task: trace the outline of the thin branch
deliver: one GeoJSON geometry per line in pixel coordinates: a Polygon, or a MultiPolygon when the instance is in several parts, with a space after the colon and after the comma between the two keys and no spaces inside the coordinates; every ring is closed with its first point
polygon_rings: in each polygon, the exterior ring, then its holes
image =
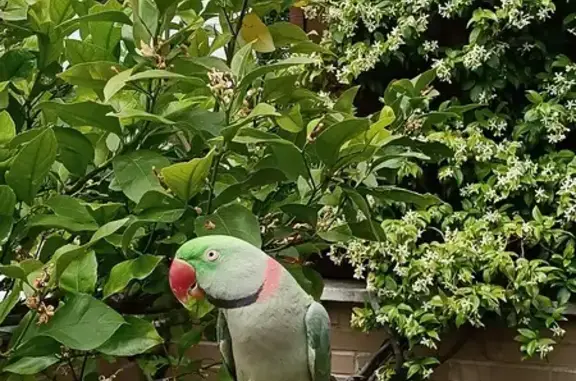
{"type": "Polygon", "coordinates": [[[369,380],[372,376],[386,359],[391,356],[391,344],[390,340],[385,340],[377,352],[373,354],[370,359],[358,373],[346,379],[346,381],[358,381],[369,380]]]}

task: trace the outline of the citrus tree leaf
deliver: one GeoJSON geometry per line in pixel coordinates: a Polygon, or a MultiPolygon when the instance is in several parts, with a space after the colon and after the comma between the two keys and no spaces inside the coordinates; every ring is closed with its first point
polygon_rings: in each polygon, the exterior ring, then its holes
{"type": "Polygon", "coordinates": [[[171,164],[165,157],[152,151],[140,150],[114,158],[113,164],[114,172],[119,185],[126,196],[135,202],[139,202],[142,196],[147,192],[151,190],[163,190],[154,171],[155,170],[159,171],[163,168],[171,164]]]}
{"type": "Polygon", "coordinates": [[[260,228],[258,220],[251,211],[239,204],[231,204],[220,207],[211,215],[197,218],[195,224],[195,231],[198,236],[215,235],[226,235],[236,237],[252,244],[257,247],[261,247],[262,243],[260,232],[260,228]]]}
{"type": "Polygon", "coordinates": [[[179,163],[171,165],[162,169],[161,174],[166,185],[180,198],[185,201],[189,200],[202,189],[205,184],[205,180],[209,174],[213,159],[214,151],[210,151],[204,158],[197,158],[185,163],[179,163]]]}
{"type": "Polygon", "coordinates": [[[103,294],[104,298],[121,291],[133,280],[143,280],[151,274],[162,259],[162,256],[143,255],[135,259],[124,261],[114,266],[111,271],[110,275],[104,287],[103,294]]]}
{"type": "Polygon", "coordinates": [[[62,307],[58,308],[51,320],[39,330],[39,334],[51,337],[71,349],[88,351],[99,347],[111,337],[125,322],[122,316],[102,302],[86,294],[72,294],[66,301],[62,307]]]}
{"type": "Polygon", "coordinates": [[[97,278],[97,262],[95,252],[91,250],[82,254],[71,262],[61,276],[59,282],[60,288],[70,292],[86,293],[89,294],[93,293],[95,289],[97,278]]]}
{"type": "Polygon", "coordinates": [[[146,320],[130,316],[125,318],[127,324],[124,325],[117,330],[112,337],[96,350],[107,355],[124,357],[137,355],[143,353],[156,346],[162,344],[163,340],[156,330],[153,324],[146,320]]]}
{"type": "Polygon", "coordinates": [[[6,175],[6,181],[14,191],[19,199],[31,205],[33,199],[42,186],[42,184],[56,158],[58,145],[55,135],[52,129],[46,129],[25,146],[22,149],[15,158],[9,171],[6,175]]]}
{"type": "Polygon", "coordinates": [[[61,103],[49,101],[40,104],[39,107],[46,112],[52,113],[71,126],[80,127],[89,126],[98,128],[104,131],[111,132],[119,136],[123,133],[120,124],[117,118],[106,115],[109,113],[113,113],[114,109],[110,106],[91,101],[87,101],[74,103],[61,103]]]}

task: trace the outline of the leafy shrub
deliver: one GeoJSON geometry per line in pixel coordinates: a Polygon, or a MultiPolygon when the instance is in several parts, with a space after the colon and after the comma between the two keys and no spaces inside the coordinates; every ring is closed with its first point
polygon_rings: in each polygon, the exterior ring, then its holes
{"type": "Polygon", "coordinates": [[[422,176],[402,183],[416,191],[434,193],[446,203],[419,210],[374,210],[375,214],[397,215],[381,224],[385,235],[382,240],[346,239],[332,246],[332,255],[336,261],[347,259],[366,277],[372,297],[369,307],[356,310],[352,323],[367,331],[383,327],[395,338],[395,356],[387,360],[379,372],[382,379],[397,377],[428,377],[439,360],[435,352],[443,332],[462,326],[481,327],[496,318],[518,330],[519,347],[524,355],[545,357],[564,333],[559,323],[564,320],[567,304],[576,289],[574,279],[574,256],[576,211],[574,135],[575,69],[572,56],[574,8],[569,2],[533,1],[508,1],[479,4],[467,1],[402,1],[396,2],[314,0],[307,3],[306,12],[327,22],[323,45],[340,53],[328,68],[342,82],[358,81],[366,86],[365,93],[377,95],[398,117],[389,128],[395,134],[405,134],[420,142],[446,144],[455,154],[433,165],[414,166],[413,172],[422,176]],[[388,81],[414,72],[436,73],[436,89],[417,89],[407,80],[388,81]],[[421,356],[424,347],[433,355],[421,356]]]}
{"type": "Polygon", "coordinates": [[[370,240],[383,236],[381,215],[371,215],[370,194],[382,205],[403,201],[424,206],[437,203],[439,199],[394,187],[395,179],[415,170],[414,161],[442,158],[442,145],[422,143],[395,135],[384,129],[396,119],[390,108],[368,118],[355,117],[352,103],[358,88],[351,88],[338,98],[314,92],[313,72],[331,52],[311,42],[303,31],[280,19],[286,3],[262,1],[210,2],[203,8],[200,1],[136,0],[124,5],[116,1],[41,0],[34,2],[2,1],[2,52],[0,59],[0,198],[1,289],[8,293],[0,303],[0,324],[4,325],[0,368],[4,376],[16,381],[41,372],[54,379],[64,371],[75,380],[95,378],[97,358],[129,357],[151,379],[205,372],[211,365],[186,358],[185,350],[213,332],[212,306],[201,302],[182,310],[167,285],[167,269],[175,249],[187,239],[208,234],[232,234],[262,248],[281,261],[309,293],[318,298],[322,291],[321,277],[308,262],[332,240],[353,235],[370,240]],[[332,230],[332,224],[345,217],[348,226],[332,230]],[[208,25],[218,16],[222,32],[208,25]],[[22,291],[27,296],[24,304],[18,300],[22,291]]]}

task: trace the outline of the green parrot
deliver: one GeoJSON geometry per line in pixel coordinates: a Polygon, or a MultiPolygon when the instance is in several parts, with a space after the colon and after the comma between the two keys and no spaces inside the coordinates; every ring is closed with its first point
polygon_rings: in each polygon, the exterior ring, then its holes
{"type": "Polygon", "coordinates": [[[183,244],[178,250],[169,270],[170,287],[177,299],[185,305],[193,298],[197,299],[205,297],[219,309],[218,324],[218,339],[224,365],[235,381],[330,381],[331,354],[330,347],[329,317],[324,307],[305,292],[287,270],[274,259],[247,242],[230,236],[213,235],[193,239],[183,244]]]}

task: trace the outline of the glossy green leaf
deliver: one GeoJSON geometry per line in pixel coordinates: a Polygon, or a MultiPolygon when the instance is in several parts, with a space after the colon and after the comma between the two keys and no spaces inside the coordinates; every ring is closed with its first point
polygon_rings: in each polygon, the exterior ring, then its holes
{"type": "Polygon", "coordinates": [[[9,265],[0,265],[0,274],[4,275],[10,278],[17,279],[27,282],[27,275],[43,266],[42,263],[35,259],[28,259],[17,263],[13,263],[9,265]]]}
{"type": "Polygon", "coordinates": [[[16,195],[10,187],[6,185],[0,185],[0,216],[11,216],[14,214],[14,210],[16,205],[16,195]]]}
{"type": "Polygon", "coordinates": [[[70,217],[47,214],[36,214],[28,220],[28,226],[33,227],[41,227],[66,230],[71,232],[94,231],[98,229],[98,225],[94,222],[78,221],[70,217]]]}
{"type": "Polygon", "coordinates": [[[170,165],[169,161],[164,157],[154,152],[145,150],[139,150],[118,157],[114,159],[113,164],[114,172],[119,185],[126,196],[135,202],[139,202],[142,196],[147,192],[151,190],[163,190],[154,171],[160,172],[161,169],[170,165]]]}
{"type": "Polygon", "coordinates": [[[283,22],[278,22],[268,26],[269,31],[272,36],[274,43],[275,47],[282,47],[301,42],[309,40],[306,32],[296,25],[294,23],[282,21],[283,22]]]}
{"type": "Polygon", "coordinates": [[[17,305],[20,300],[22,289],[22,282],[18,280],[14,284],[14,285],[8,294],[4,298],[0,303],[0,324],[2,324],[6,318],[10,313],[15,306],[17,305]]]}
{"type": "Polygon", "coordinates": [[[126,324],[119,328],[112,337],[96,350],[107,355],[124,357],[137,355],[145,352],[154,347],[163,343],[163,339],[157,332],[153,324],[146,320],[130,316],[126,316],[126,324]]]}
{"type": "Polygon", "coordinates": [[[249,72],[243,77],[238,86],[239,90],[249,86],[254,80],[268,73],[284,69],[295,66],[302,65],[311,64],[315,61],[306,57],[293,57],[282,61],[264,66],[259,67],[249,72]]]}
{"type": "Polygon", "coordinates": [[[9,171],[6,175],[6,181],[14,191],[19,199],[31,204],[36,194],[42,186],[43,182],[56,158],[58,145],[54,132],[50,129],[46,129],[25,146],[21,150],[14,159],[9,171]]]}
{"type": "Polygon", "coordinates": [[[131,120],[137,121],[142,120],[148,121],[160,124],[165,124],[170,125],[174,124],[174,122],[156,114],[152,114],[142,110],[130,109],[123,109],[122,111],[115,113],[109,113],[108,115],[122,119],[131,120]]]}
{"type": "Polygon", "coordinates": [[[6,111],[2,111],[0,114],[0,145],[5,144],[11,141],[16,135],[16,130],[14,122],[10,114],[6,111]]]}
{"type": "Polygon", "coordinates": [[[115,233],[127,224],[129,220],[129,217],[110,222],[100,227],[93,235],[87,245],[91,245],[115,233]]]}
{"type": "Polygon", "coordinates": [[[58,151],[57,160],[63,164],[69,172],[79,176],[81,176],[85,174],[89,164],[93,163],[95,154],[94,148],[89,139],[78,130],[71,128],[55,127],[54,131],[58,144],[58,151]]]}
{"type": "Polygon", "coordinates": [[[300,132],[304,127],[304,125],[300,111],[300,105],[298,104],[291,108],[289,112],[284,113],[280,116],[276,118],[276,121],[281,128],[289,132],[296,133],[300,132]]]}
{"type": "Polygon", "coordinates": [[[61,275],[59,282],[60,288],[70,292],[86,293],[89,294],[93,293],[95,289],[97,278],[97,268],[98,266],[96,256],[94,251],[87,251],[71,262],[61,275]]]}
{"type": "Polygon", "coordinates": [[[13,49],[15,50],[10,50],[4,53],[0,57],[0,81],[6,81],[20,79],[26,79],[35,68],[36,60],[36,56],[30,51],[23,49],[13,49]]]}
{"type": "Polygon", "coordinates": [[[74,0],[60,0],[56,1],[50,1],[49,13],[51,22],[58,25],[64,22],[73,17],[75,13],[73,8],[73,4],[74,0]]]}
{"type": "Polygon", "coordinates": [[[157,35],[160,15],[160,13],[154,1],[155,0],[131,0],[131,2],[133,13],[133,31],[134,41],[137,47],[140,48],[141,43],[150,44],[150,41],[157,35]]]}
{"type": "Polygon", "coordinates": [[[120,124],[117,118],[107,115],[115,111],[111,106],[105,105],[91,101],[72,103],[61,103],[50,101],[41,103],[39,106],[43,111],[53,113],[71,126],[80,127],[89,126],[98,128],[110,132],[114,133],[120,136],[122,132],[120,124]]]}
{"type": "Polygon", "coordinates": [[[137,214],[138,220],[149,222],[159,222],[172,223],[178,220],[183,214],[186,207],[185,203],[174,198],[163,192],[152,190],[143,195],[143,196],[133,211],[137,214]]]}
{"type": "Polygon", "coordinates": [[[96,224],[95,220],[86,207],[79,199],[63,195],[58,195],[46,200],[44,204],[50,208],[56,215],[66,217],[81,223],[96,224]]]}
{"type": "Polygon", "coordinates": [[[342,93],[336,102],[334,106],[334,110],[349,114],[353,114],[354,110],[354,100],[359,90],[360,86],[355,86],[348,89],[342,93]]]}
{"type": "Polygon", "coordinates": [[[59,358],[54,355],[47,355],[49,356],[35,357],[24,357],[19,359],[4,366],[3,371],[6,372],[24,375],[34,375],[39,373],[49,367],[59,362],[59,358]]]}
{"type": "Polygon", "coordinates": [[[119,72],[126,70],[119,64],[114,62],[102,61],[90,62],[78,64],[71,67],[67,70],[58,75],[59,77],[66,82],[81,87],[89,88],[101,93],[109,80],[119,72]]]}
{"type": "Polygon", "coordinates": [[[220,207],[211,215],[197,218],[195,224],[195,231],[198,236],[215,235],[227,235],[239,238],[257,247],[261,247],[262,243],[260,232],[260,228],[258,220],[251,211],[247,209],[243,206],[238,204],[231,204],[220,207]]]}
{"type": "Polygon", "coordinates": [[[98,12],[85,15],[69,20],[58,25],[57,28],[58,30],[62,31],[62,34],[67,35],[73,31],[79,28],[81,23],[108,22],[114,22],[122,24],[132,25],[132,22],[128,16],[124,13],[120,11],[109,10],[107,11],[98,12]]]}
{"type": "Polygon", "coordinates": [[[85,41],[67,39],[65,42],[65,49],[66,57],[72,66],[77,64],[100,61],[112,61],[114,58],[110,52],[103,48],[85,41]]]}
{"type": "Polygon", "coordinates": [[[102,302],[86,294],[72,294],[66,301],[64,305],[58,309],[48,324],[42,327],[39,332],[42,335],[51,337],[68,347],[72,349],[87,351],[95,349],[99,347],[111,337],[125,322],[121,315],[102,302]]]}
{"type": "Polygon", "coordinates": [[[162,169],[161,174],[166,185],[180,198],[185,201],[188,201],[204,187],[206,178],[208,177],[214,156],[214,151],[210,151],[204,158],[197,158],[185,163],[179,163],[171,165],[162,169]]]}
{"type": "Polygon", "coordinates": [[[135,68],[131,68],[120,72],[109,79],[105,85],[103,89],[103,93],[105,102],[109,102],[111,98],[124,88],[134,69],[135,68]]]}
{"type": "Polygon", "coordinates": [[[233,74],[236,78],[242,78],[248,69],[248,65],[252,62],[253,54],[253,42],[249,42],[240,49],[235,53],[231,63],[231,70],[233,74]]]}
{"type": "Polygon", "coordinates": [[[329,126],[320,133],[316,139],[314,145],[318,156],[322,161],[328,165],[333,165],[338,161],[340,150],[343,144],[367,130],[369,126],[367,119],[349,119],[329,126]]]}
{"type": "Polygon", "coordinates": [[[135,259],[125,261],[118,264],[113,267],[110,273],[110,275],[104,287],[103,293],[104,299],[123,290],[132,280],[142,280],[148,277],[155,269],[162,259],[162,256],[142,255],[135,259]]]}

